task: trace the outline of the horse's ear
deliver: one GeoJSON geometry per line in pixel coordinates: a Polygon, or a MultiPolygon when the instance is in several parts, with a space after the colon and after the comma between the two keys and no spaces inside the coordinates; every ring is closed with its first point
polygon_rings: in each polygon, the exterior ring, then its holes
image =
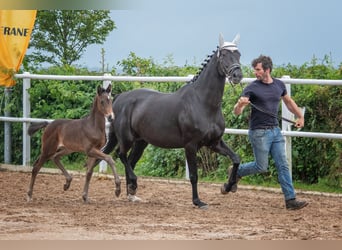
{"type": "Polygon", "coordinates": [[[102,94],[104,89],[103,89],[101,85],[100,84],[97,88],[97,94],[100,95],[102,94]]]}
{"type": "Polygon", "coordinates": [[[220,32],[219,37],[219,46],[221,49],[224,44],[224,39],[222,34],[220,32]]]}
{"type": "Polygon", "coordinates": [[[110,94],[112,90],[112,86],[113,85],[109,84],[106,90],[106,92],[110,94]]]}
{"type": "Polygon", "coordinates": [[[236,45],[239,43],[240,39],[240,34],[238,33],[235,37],[232,42],[233,43],[236,45]]]}

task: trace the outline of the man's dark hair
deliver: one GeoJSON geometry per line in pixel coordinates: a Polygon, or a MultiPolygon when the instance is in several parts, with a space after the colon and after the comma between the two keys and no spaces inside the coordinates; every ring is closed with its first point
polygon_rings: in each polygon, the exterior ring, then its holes
{"type": "Polygon", "coordinates": [[[252,61],[252,67],[255,68],[258,63],[261,63],[262,65],[263,70],[270,69],[270,72],[272,72],[273,65],[272,60],[269,56],[260,55],[260,56],[252,61]]]}

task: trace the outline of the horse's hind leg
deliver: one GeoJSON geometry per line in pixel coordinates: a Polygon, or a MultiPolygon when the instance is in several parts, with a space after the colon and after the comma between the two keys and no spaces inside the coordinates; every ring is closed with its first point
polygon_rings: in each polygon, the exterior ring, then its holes
{"type": "Polygon", "coordinates": [[[37,159],[33,165],[33,167],[32,171],[31,178],[28,191],[27,194],[27,200],[28,202],[32,201],[33,188],[36,178],[37,175],[43,165],[47,160],[44,156],[40,155],[38,159],[37,159]]]}
{"type": "Polygon", "coordinates": [[[92,178],[93,170],[96,165],[95,163],[97,160],[97,159],[89,157],[88,158],[86,164],[87,171],[86,176],[86,178],[83,191],[82,197],[84,202],[89,202],[88,195],[89,186],[91,178],[92,178]]]}
{"type": "Polygon", "coordinates": [[[126,153],[121,153],[120,151],[119,156],[119,157],[122,163],[124,164],[125,168],[126,181],[127,193],[129,195],[134,195],[136,194],[137,186],[137,178],[132,169],[131,166],[128,161],[126,153]]]}
{"type": "MultiPolygon", "coordinates": [[[[132,170],[133,171],[134,171],[136,164],[139,160],[148,144],[146,141],[140,140],[134,143],[129,155],[127,161],[132,170]]],[[[134,187],[132,182],[131,179],[130,177],[129,179],[129,171],[126,170],[126,189],[128,197],[129,200],[134,202],[139,201],[141,201],[141,199],[135,195],[132,195],[131,193],[132,191],[130,190],[134,187]]],[[[137,188],[136,186],[135,191],[137,188]]]]}
{"type": "Polygon", "coordinates": [[[63,187],[64,191],[68,190],[70,186],[72,180],[72,176],[69,174],[61,163],[60,161],[61,155],[56,155],[53,159],[54,162],[57,166],[62,172],[66,179],[66,182],[63,187]]]}

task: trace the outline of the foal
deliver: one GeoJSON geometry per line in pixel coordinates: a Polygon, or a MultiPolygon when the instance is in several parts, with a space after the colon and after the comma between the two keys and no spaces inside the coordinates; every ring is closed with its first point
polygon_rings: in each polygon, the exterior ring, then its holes
{"type": "Polygon", "coordinates": [[[32,124],[28,129],[28,134],[31,136],[40,129],[46,127],[41,138],[42,143],[40,155],[33,165],[31,180],[27,194],[27,200],[31,202],[32,198],[33,188],[37,174],[45,162],[51,159],[62,172],[66,178],[66,182],[64,185],[64,191],[69,189],[72,178],[62,164],[60,160],[62,156],[70,154],[74,152],[83,152],[88,156],[87,165],[87,176],[83,193],[83,201],[88,202],[88,193],[89,183],[93,169],[93,167],[88,165],[96,159],[105,160],[110,166],[114,176],[116,188],[115,193],[118,198],[121,192],[121,182],[116,170],[112,157],[106,154],[101,151],[102,147],[106,144],[106,139],[105,126],[106,118],[110,121],[114,119],[112,107],[111,90],[112,88],[110,84],[105,90],[100,85],[97,89],[97,93],[90,114],[82,119],[58,119],[50,123],[46,122],[32,124]]]}

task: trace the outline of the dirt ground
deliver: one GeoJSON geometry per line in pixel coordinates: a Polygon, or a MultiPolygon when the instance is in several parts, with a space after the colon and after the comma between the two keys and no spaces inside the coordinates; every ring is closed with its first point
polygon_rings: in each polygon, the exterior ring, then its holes
{"type": "MultiPolygon", "coordinates": [[[[118,199],[114,195],[114,186],[112,178],[102,175],[93,176],[89,189],[90,204],[84,204],[81,197],[84,181],[84,175],[75,174],[69,191],[62,191],[65,180],[61,173],[55,174],[43,172],[38,175],[33,194],[33,202],[26,202],[26,193],[30,178],[30,172],[9,171],[3,168],[0,172],[0,239],[5,240],[39,239],[48,240],[74,239],[79,240],[92,239],[147,240],[224,239],[342,239],[342,196],[299,193],[298,198],[307,200],[310,204],[305,208],[298,211],[287,211],[284,207],[283,195],[277,190],[260,190],[255,188],[241,187],[237,193],[225,195],[220,194],[220,184],[199,183],[199,194],[201,199],[209,204],[209,210],[203,210],[193,207],[191,200],[191,187],[188,181],[159,180],[155,179],[138,178],[138,194],[142,201],[138,203],[129,202],[124,191],[118,199]]],[[[125,191],[125,182],[123,177],[122,188],[125,191]]]]}

